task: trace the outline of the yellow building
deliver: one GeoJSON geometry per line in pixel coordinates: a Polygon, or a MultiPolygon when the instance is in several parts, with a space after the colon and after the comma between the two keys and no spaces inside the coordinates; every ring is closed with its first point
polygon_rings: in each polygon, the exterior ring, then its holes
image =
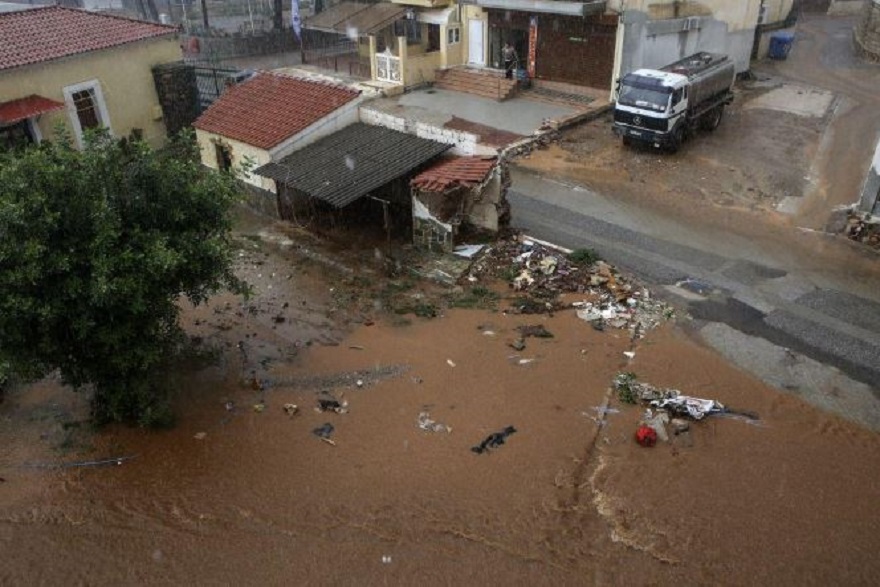
{"type": "Polygon", "coordinates": [[[23,5],[20,10],[0,12],[0,147],[22,141],[36,142],[53,137],[56,125],[63,124],[81,146],[84,129],[104,127],[117,136],[126,136],[134,132],[155,146],[165,141],[166,133],[151,70],[152,66],[181,59],[181,52],[174,27],[56,6],[30,8],[23,5]]]}
{"type": "Polygon", "coordinates": [[[451,0],[391,0],[374,4],[363,4],[355,2],[341,2],[306,20],[302,26],[306,29],[349,38],[356,44],[359,58],[366,66],[372,80],[390,85],[410,87],[434,81],[436,70],[464,63],[464,32],[461,26],[459,5],[451,0]]]}
{"type": "MultiPolygon", "coordinates": [[[[445,69],[467,65],[472,71],[504,73],[513,66],[518,77],[540,83],[573,85],[611,91],[615,80],[625,73],[643,67],[661,67],[702,50],[728,55],[740,73],[749,69],[754,46],[762,41],[761,32],[782,26],[793,15],[792,0],[389,0],[373,4],[341,2],[305,21],[304,28],[348,38],[357,50],[357,70],[372,80],[402,89],[436,81],[442,83],[447,77],[445,69]],[[509,44],[514,49],[512,64],[503,57],[503,48],[509,44]]],[[[500,88],[493,97],[503,100],[509,93],[500,88]]],[[[486,84],[486,77],[477,77],[472,85],[486,84]]]]}

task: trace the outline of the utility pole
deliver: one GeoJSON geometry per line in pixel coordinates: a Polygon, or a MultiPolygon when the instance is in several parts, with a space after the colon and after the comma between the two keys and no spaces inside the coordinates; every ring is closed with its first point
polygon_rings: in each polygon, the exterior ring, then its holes
{"type": "Polygon", "coordinates": [[[201,0],[201,6],[202,10],[204,27],[206,32],[209,30],[209,20],[207,7],[206,0],[201,0]]]}
{"type": "Polygon", "coordinates": [[[283,28],[283,12],[284,0],[273,0],[274,4],[273,24],[273,28],[278,31],[281,31],[283,28]]]}

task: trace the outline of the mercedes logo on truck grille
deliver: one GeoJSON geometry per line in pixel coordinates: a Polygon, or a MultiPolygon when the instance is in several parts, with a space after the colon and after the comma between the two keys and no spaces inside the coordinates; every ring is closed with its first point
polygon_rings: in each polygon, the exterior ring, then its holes
{"type": "Polygon", "coordinates": [[[639,116],[635,116],[633,119],[633,124],[638,125],[638,126],[642,125],[642,118],[639,116]]]}

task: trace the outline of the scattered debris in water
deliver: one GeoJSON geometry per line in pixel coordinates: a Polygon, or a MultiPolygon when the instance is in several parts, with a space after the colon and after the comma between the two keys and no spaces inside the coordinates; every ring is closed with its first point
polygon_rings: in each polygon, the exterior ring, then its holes
{"type": "Polygon", "coordinates": [[[473,447],[471,449],[474,453],[479,454],[488,453],[490,449],[493,449],[505,444],[507,438],[518,431],[512,426],[508,426],[499,432],[492,433],[483,440],[480,444],[473,447]]]}

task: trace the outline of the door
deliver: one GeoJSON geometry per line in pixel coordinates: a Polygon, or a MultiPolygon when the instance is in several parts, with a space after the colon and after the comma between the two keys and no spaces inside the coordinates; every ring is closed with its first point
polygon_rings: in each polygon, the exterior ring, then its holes
{"type": "Polygon", "coordinates": [[[469,20],[468,31],[468,63],[483,66],[485,65],[484,34],[484,21],[480,20],[469,20]]]}

